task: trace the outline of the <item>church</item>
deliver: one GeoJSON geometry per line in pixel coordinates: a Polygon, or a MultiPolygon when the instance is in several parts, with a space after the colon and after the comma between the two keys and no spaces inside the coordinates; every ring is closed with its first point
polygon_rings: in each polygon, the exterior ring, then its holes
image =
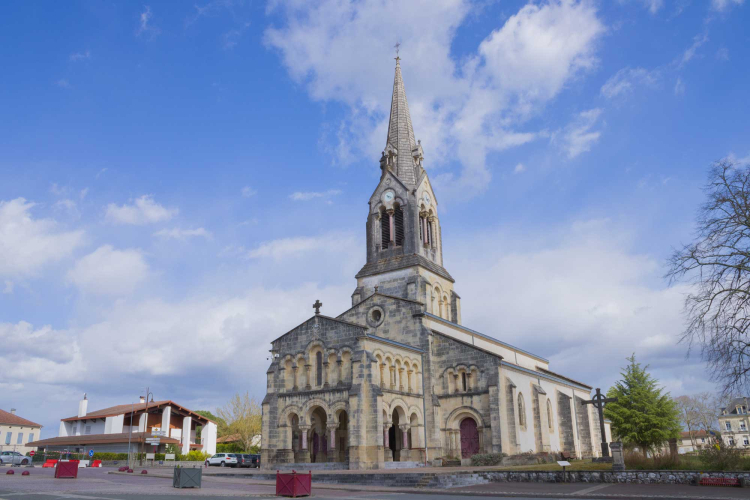
{"type": "Polygon", "coordinates": [[[443,265],[443,237],[437,199],[424,166],[421,141],[415,140],[400,64],[397,56],[387,139],[380,161],[381,178],[370,199],[366,227],[366,263],[356,275],[357,285],[351,297],[351,308],[334,317],[322,314],[317,300],[313,316],[272,342],[272,362],[267,371],[267,393],[262,404],[262,467],[272,468],[280,464],[317,464],[322,468],[372,469],[413,466],[448,457],[466,459],[482,453],[551,453],[568,452],[577,457],[599,457],[602,439],[597,410],[583,402],[589,399],[592,387],[551,371],[547,359],[461,325],[461,299],[454,287],[455,280],[443,265]]]}

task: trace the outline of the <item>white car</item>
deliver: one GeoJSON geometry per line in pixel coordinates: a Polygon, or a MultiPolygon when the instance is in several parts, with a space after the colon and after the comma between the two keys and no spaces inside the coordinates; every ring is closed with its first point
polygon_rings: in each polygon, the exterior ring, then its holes
{"type": "Polygon", "coordinates": [[[209,466],[216,465],[222,467],[230,466],[233,467],[237,467],[238,463],[237,455],[233,453],[217,453],[211,457],[206,460],[206,465],[209,466]]]}
{"type": "Polygon", "coordinates": [[[18,452],[10,451],[3,451],[0,455],[0,464],[23,465],[29,465],[32,461],[31,457],[25,456],[18,452]]]}

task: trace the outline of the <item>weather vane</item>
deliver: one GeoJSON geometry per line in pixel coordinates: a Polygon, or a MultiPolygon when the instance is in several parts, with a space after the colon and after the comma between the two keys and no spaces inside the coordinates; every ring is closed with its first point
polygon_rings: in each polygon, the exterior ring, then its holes
{"type": "Polygon", "coordinates": [[[396,51],[397,56],[396,59],[399,59],[399,54],[400,44],[401,46],[400,42],[397,42],[394,47],[396,51]]]}

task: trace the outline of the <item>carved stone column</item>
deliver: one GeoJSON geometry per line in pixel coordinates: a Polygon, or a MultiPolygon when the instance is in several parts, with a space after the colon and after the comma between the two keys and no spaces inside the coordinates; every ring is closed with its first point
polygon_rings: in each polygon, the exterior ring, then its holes
{"type": "Polygon", "coordinates": [[[393,456],[391,448],[390,450],[389,435],[389,430],[392,424],[388,421],[384,426],[383,433],[384,431],[384,461],[389,462],[393,461],[393,456]]]}
{"type": "Polygon", "coordinates": [[[390,389],[393,390],[395,389],[395,368],[394,366],[390,366],[390,389]]]}
{"type": "Polygon", "coordinates": [[[389,236],[389,245],[394,244],[395,240],[394,214],[394,210],[392,209],[387,211],[389,219],[389,227],[390,231],[389,236]]]}
{"type": "Polygon", "coordinates": [[[410,427],[407,423],[402,425],[398,425],[402,433],[402,446],[400,454],[400,461],[408,461],[411,459],[410,454],[410,449],[408,443],[408,435],[410,427]]]}
{"type": "Polygon", "coordinates": [[[343,371],[342,367],[343,363],[341,359],[337,359],[338,371],[338,385],[344,385],[343,375],[343,371]]]}
{"type": "Polygon", "coordinates": [[[385,368],[386,364],[381,362],[380,367],[380,384],[381,388],[385,388],[386,386],[386,382],[384,377],[385,375],[385,368]]]}
{"type": "Polygon", "coordinates": [[[306,383],[305,388],[308,390],[312,389],[311,388],[311,367],[310,363],[305,365],[306,373],[306,383]]]}
{"type": "Polygon", "coordinates": [[[329,362],[327,361],[323,364],[324,366],[324,383],[323,387],[327,388],[328,386],[329,388],[329,362]]]}
{"type": "Polygon", "coordinates": [[[403,368],[399,368],[399,383],[398,388],[399,386],[399,391],[403,392],[404,388],[403,381],[403,376],[404,370],[403,368]]]}
{"type": "Polygon", "coordinates": [[[412,378],[413,370],[408,370],[407,373],[407,385],[408,385],[407,389],[410,394],[412,391],[412,378]]]}
{"type": "Polygon", "coordinates": [[[327,428],[329,436],[329,443],[327,452],[328,462],[337,462],[338,454],[336,450],[336,437],[337,427],[334,425],[329,425],[327,428]]]}
{"type": "Polygon", "coordinates": [[[299,390],[298,379],[298,366],[294,364],[293,369],[293,378],[294,376],[293,384],[293,388],[294,392],[299,390]]]}

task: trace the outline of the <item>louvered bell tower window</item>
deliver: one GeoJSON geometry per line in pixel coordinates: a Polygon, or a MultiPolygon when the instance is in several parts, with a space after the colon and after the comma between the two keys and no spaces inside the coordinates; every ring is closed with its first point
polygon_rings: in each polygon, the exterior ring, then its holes
{"type": "Polygon", "coordinates": [[[386,250],[389,246],[390,236],[390,216],[384,211],[382,211],[380,219],[381,225],[381,248],[386,250]]]}
{"type": "Polygon", "coordinates": [[[396,246],[402,246],[404,238],[404,216],[403,212],[400,207],[401,206],[396,206],[394,211],[395,233],[395,242],[396,246]]]}

